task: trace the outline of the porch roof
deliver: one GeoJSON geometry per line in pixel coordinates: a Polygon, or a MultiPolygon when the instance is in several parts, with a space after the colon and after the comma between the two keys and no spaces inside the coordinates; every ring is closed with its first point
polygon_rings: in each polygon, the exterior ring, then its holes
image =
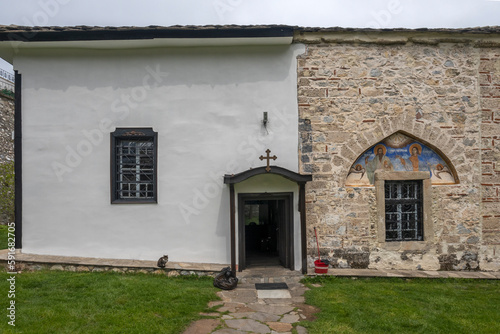
{"type": "Polygon", "coordinates": [[[226,174],[224,177],[224,184],[235,184],[241,182],[250,178],[254,176],[265,174],[270,174],[279,175],[284,177],[299,184],[305,183],[312,180],[312,175],[306,175],[300,174],[278,166],[271,166],[270,171],[266,171],[266,167],[261,167],[250,169],[246,171],[236,174],[226,174]]]}

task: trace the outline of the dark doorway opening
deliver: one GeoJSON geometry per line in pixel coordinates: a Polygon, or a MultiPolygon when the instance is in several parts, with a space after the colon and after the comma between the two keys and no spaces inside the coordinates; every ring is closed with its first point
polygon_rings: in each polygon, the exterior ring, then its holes
{"type": "Polygon", "coordinates": [[[240,255],[240,270],[250,267],[275,266],[282,266],[288,268],[293,269],[293,214],[291,211],[291,206],[293,194],[289,193],[284,194],[280,193],[278,194],[240,194],[239,201],[239,217],[240,245],[239,249],[240,255]]]}
{"type": "Polygon", "coordinates": [[[250,201],[245,201],[244,211],[245,223],[245,238],[246,262],[247,266],[256,266],[279,265],[278,246],[278,222],[280,213],[280,209],[284,204],[284,200],[252,200],[250,201]]]}

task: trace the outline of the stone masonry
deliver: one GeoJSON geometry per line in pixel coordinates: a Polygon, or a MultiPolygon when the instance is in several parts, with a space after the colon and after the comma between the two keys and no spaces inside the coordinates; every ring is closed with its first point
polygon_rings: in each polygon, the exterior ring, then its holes
{"type": "Polygon", "coordinates": [[[14,130],[14,99],[6,95],[0,93],[0,163],[7,161],[12,161],[14,158],[14,142],[13,144],[12,134],[14,130]]]}
{"type": "Polygon", "coordinates": [[[498,254],[500,242],[500,136],[500,48],[489,48],[481,50],[480,56],[479,78],[481,109],[482,114],[481,131],[481,162],[482,224],[482,250],[485,260],[484,268],[498,269],[498,254]]]}
{"type": "Polygon", "coordinates": [[[313,228],[317,227],[322,257],[329,259],[333,268],[405,269],[422,270],[500,270],[500,171],[498,163],[500,152],[498,147],[500,132],[500,47],[490,48],[479,47],[480,41],[456,36],[427,39],[417,36],[396,38],[393,32],[374,36],[349,36],[327,31],[322,34],[303,32],[295,36],[295,41],[306,44],[306,53],[298,57],[298,92],[300,144],[300,172],[313,174],[313,181],[306,186],[308,261],[309,267],[317,257],[313,228]],[[435,235],[422,246],[404,242],[380,243],[377,239],[375,187],[345,187],[345,180],[350,167],[359,156],[376,143],[398,131],[415,138],[447,157],[457,172],[460,184],[432,186],[432,202],[430,215],[435,235]]]}
{"type": "MultiPolygon", "coordinates": [[[[8,161],[14,161],[14,142],[12,136],[14,129],[14,100],[9,96],[5,95],[0,92],[0,165],[8,161]]],[[[0,213],[0,224],[6,224],[9,220],[6,215],[0,213]]]]}

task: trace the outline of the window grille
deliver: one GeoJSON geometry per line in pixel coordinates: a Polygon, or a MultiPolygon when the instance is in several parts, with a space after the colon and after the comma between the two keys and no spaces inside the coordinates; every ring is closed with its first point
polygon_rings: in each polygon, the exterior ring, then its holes
{"type": "Polygon", "coordinates": [[[156,189],[157,185],[156,174],[156,133],[149,129],[118,129],[112,135],[113,162],[112,171],[113,189],[112,200],[114,203],[125,202],[156,202],[157,193],[156,189]]]}
{"type": "Polygon", "coordinates": [[[386,236],[386,241],[418,241],[423,240],[422,185],[422,181],[385,181],[385,214],[386,236]]]}

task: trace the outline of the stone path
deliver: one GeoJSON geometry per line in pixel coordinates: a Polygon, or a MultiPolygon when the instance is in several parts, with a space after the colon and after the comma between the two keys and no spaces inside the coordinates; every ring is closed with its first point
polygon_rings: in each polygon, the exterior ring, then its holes
{"type": "Polygon", "coordinates": [[[297,272],[293,272],[283,268],[258,268],[238,273],[240,282],[235,290],[217,292],[222,300],[209,303],[209,307],[218,307],[215,312],[201,315],[214,318],[195,321],[183,334],[210,334],[267,333],[291,333],[294,327],[299,334],[306,334],[308,330],[297,324],[300,320],[314,320],[314,313],[319,311],[315,308],[305,304],[303,295],[307,288],[298,281],[304,277],[297,272]],[[277,283],[284,282],[288,285],[288,290],[259,290],[255,289],[255,283],[277,283]]]}
{"type": "MultiPolygon", "coordinates": [[[[237,289],[230,291],[218,291],[221,301],[210,302],[209,307],[218,307],[214,312],[202,314],[208,318],[194,322],[183,334],[227,334],[250,333],[292,333],[292,327],[300,334],[308,333],[305,328],[297,324],[300,321],[305,320],[312,321],[319,310],[305,303],[303,295],[307,288],[299,282],[304,276],[299,273],[279,267],[263,267],[248,270],[238,273],[239,283],[237,289]],[[288,286],[288,290],[256,290],[255,283],[278,283],[285,282],[288,286]]],[[[329,269],[327,275],[361,277],[398,277],[421,278],[463,278],[486,279],[500,279],[500,272],[449,272],[398,270],[341,269],[329,269]]]]}

